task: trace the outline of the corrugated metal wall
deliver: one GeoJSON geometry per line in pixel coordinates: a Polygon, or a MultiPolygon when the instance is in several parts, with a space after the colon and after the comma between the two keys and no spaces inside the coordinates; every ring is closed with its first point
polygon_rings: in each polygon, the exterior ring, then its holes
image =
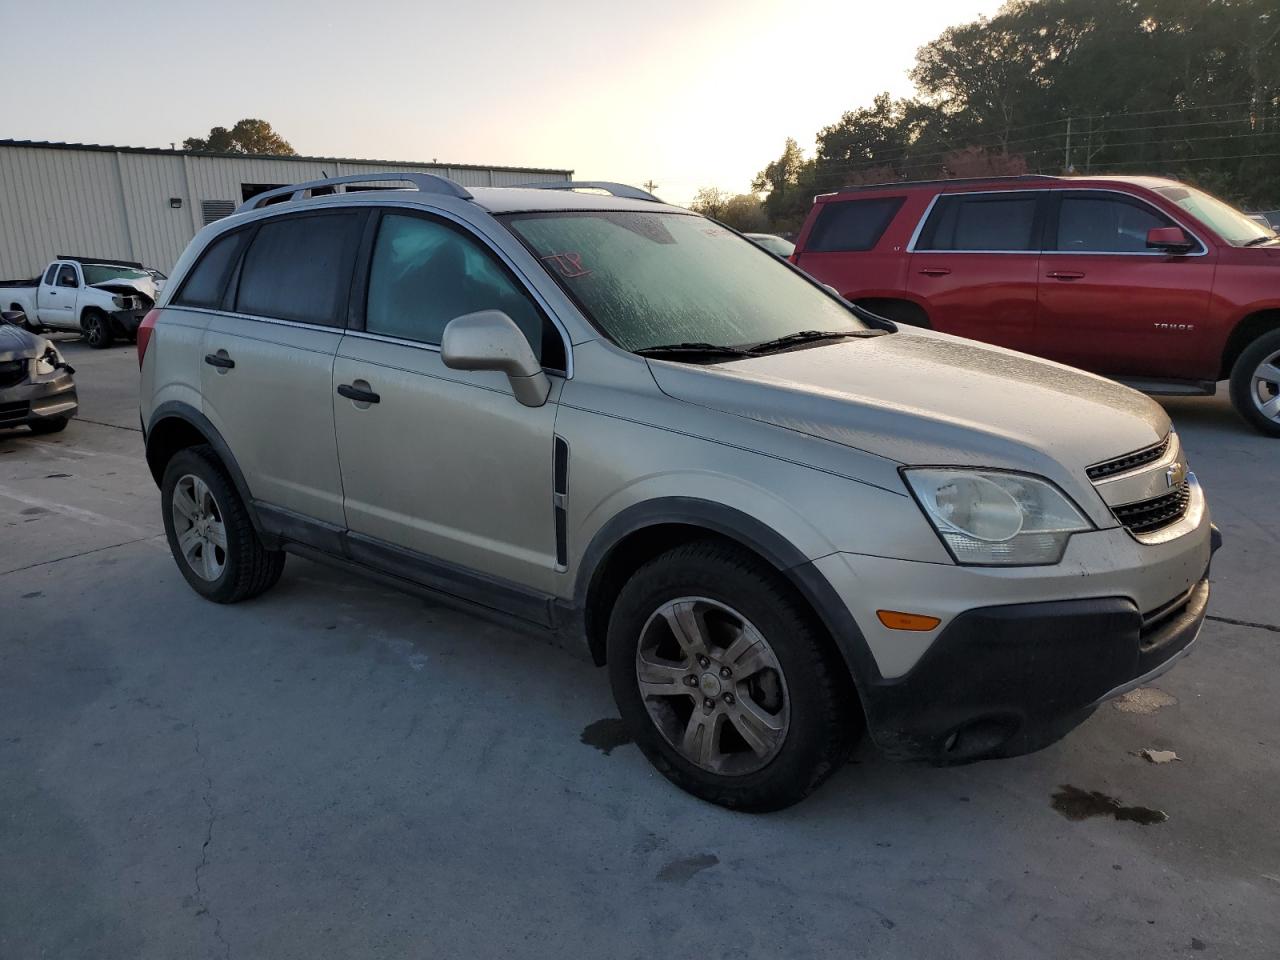
{"type": "Polygon", "coordinates": [[[242,183],[289,184],[322,177],[377,172],[416,171],[442,174],[466,186],[501,186],[527,182],[569,179],[566,172],[533,172],[504,168],[453,168],[443,165],[388,164],[302,159],[197,156],[180,154],[0,145],[0,280],[34,276],[57,254],[101,256],[139,261],[167,272],[202,224],[202,201],[242,202],[242,183]],[[180,198],[181,208],[171,207],[170,198],[180,198]]]}

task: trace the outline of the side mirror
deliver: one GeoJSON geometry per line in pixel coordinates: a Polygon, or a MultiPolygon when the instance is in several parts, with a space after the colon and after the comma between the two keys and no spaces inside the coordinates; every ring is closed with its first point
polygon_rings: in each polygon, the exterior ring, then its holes
{"type": "Polygon", "coordinates": [[[1148,248],[1164,250],[1173,253],[1179,253],[1188,251],[1195,245],[1180,226],[1152,228],[1148,231],[1146,244],[1148,248]]]}
{"type": "Polygon", "coordinates": [[[550,383],[523,333],[508,315],[498,310],[484,310],[454,318],[445,328],[441,343],[442,360],[448,368],[463,370],[488,370],[501,371],[507,375],[515,398],[525,406],[538,407],[545,403],[550,391],[550,383]]]}

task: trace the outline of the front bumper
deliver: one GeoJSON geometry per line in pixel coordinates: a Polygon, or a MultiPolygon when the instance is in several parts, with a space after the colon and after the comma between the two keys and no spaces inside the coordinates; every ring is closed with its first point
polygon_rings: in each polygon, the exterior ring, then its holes
{"type": "Polygon", "coordinates": [[[17,427],[39,420],[72,418],[78,412],[78,397],[72,375],[61,369],[56,375],[47,380],[35,381],[28,380],[10,387],[0,389],[0,428],[17,427]]]}
{"type": "Polygon", "coordinates": [[[1208,571],[1189,591],[1144,617],[1130,599],[1120,597],[997,606],[972,610],[954,618],[908,675],[863,689],[870,731],[877,744],[891,757],[960,762],[1028,753],[1053,743],[1087,718],[1099,704],[1158,676],[1189,650],[1203,624],[1209,595],[1208,571]]]}
{"type": "Polygon", "coordinates": [[[110,314],[114,335],[124,337],[134,337],[139,326],[148,311],[143,309],[123,310],[115,311],[110,314]]]}

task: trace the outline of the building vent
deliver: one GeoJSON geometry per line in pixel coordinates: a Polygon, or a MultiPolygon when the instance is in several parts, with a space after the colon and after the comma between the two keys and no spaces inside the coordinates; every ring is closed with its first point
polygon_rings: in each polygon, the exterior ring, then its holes
{"type": "Polygon", "coordinates": [[[236,205],[233,201],[214,200],[201,201],[201,207],[203,222],[206,226],[220,219],[227,217],[234,213],[236,205]]]}

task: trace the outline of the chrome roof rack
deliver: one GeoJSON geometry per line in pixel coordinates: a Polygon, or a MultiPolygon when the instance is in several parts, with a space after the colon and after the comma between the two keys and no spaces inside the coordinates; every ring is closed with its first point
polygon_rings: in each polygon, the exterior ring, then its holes
{"type": "Polygon", "coordinates": [[[272,199],[288,195],[289,200],[305,199],[314,189],[339,185],[384,181],[397,181],[411,184],[420,192],[439,194],[464,199],[473,199],[472,194],[454,181],[437,175],[417,172],[377,173],[350,175],[304,182],[263,192],[247,200],[237,208],[236,213],[248,212],[262,207],[272,199]]]}
{"type": "Polygon", "coordinates": [[[529,189],[568,190],[583,189],[595,189],[602,190],[616,197],[662,203],[661,199],[653,194],[635,187],[615,182],[601,181],[543,181],[539,182],[511,185],[516,188],[529,189]]]}

